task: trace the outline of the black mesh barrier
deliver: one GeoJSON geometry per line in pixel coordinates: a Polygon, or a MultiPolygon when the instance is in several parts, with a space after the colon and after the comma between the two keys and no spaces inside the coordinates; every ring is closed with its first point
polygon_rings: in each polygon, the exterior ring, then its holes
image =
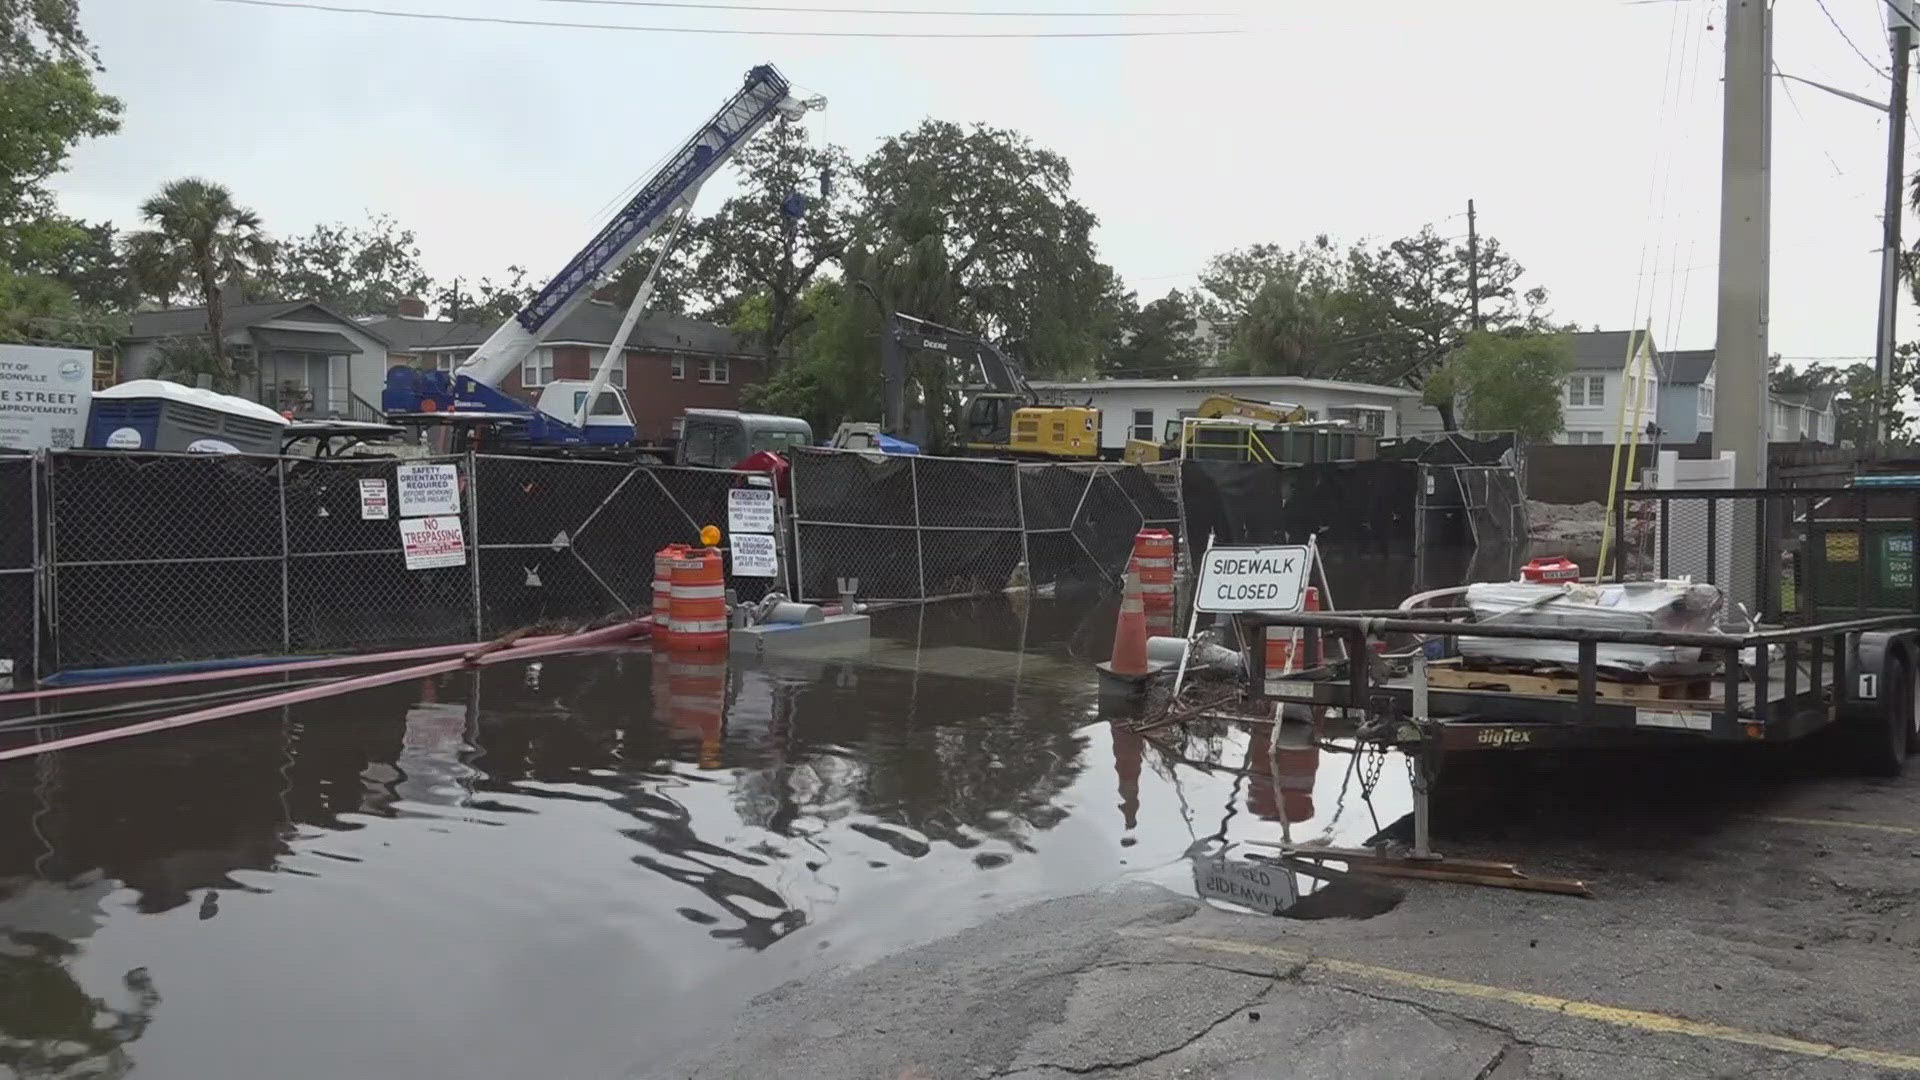
{"type": "Polygon", "coordinates": [[[1529,556],[1530,546],[1526,504],[1517,470],[1507,466],[1468,466],[1452,469],[1460,488],[1476,550],[1466,581],[1513,580],[1529,556]]]}
{"type": "Polygon", "coordinates": [[[911,529],[883,530],[798,521],[794,525],[799,597],[809,600],[830,601],[838,596],[838,578],[856,579],[858,595],[872,599],[918,599],[924,595],[921,579],[921,558],[917,532],[911,529]]]}
{"type": "Polygon", "coordinates": [[[1086,494],[1075,517],[1072,532],[1091,559],[1109,577],[1117,577],[1124,569],[1133,548],[1136,536],[1144,524],[1144,518],[1110,470],[1098,469],[1090,475],[1086,494]]]}
{"type": "MultiPolygon", "coordinates": [[[[38,612],[35,577],[39,505],[35,489],[38,474],[35,459],[24,455],[0,455],[0,506],[7,511],[0,515],[0,660],[9,661],[17,679],[36,669],[35,628],[38,612]]],[[[0,677],[0,687],[7,681],[0,677]]]]}
{"type": "Polygon", "coordinates": [[[915,497],[916,457],[800,449],[789,454],[797,596],[813,601],[837,598],[840,579],[856,580],[858,595],[875,599],[918,599],[928,595],[923,563],[924,536],[918,530],[915,497]]]}
{"type": "Polygon", "coordinates": [[[878,525],[912,528],[916,525],[913,484],[914,457],[801,449],[791,452],[790,483],[797,521],[837,524],[878,525]]]}
{"type": "Polygon", "coordinates": [[[1026,465],[1019,468],[1022,508],[1028,533],[1036,533],[1057,530],[1070,530],[1081,499],[1087,489],[1088,477],[1087,472],[1063,465],[1026,465]]]}
{"type": "Polygon", "coordinates": [[[1377,446],[1377,459],[1388,461],[1411,461],[1424,464],[1453,466],[1502,464],[1509,453],[1517,453],[1517,438],[1510,432],[1474,433],[1453,432],[1409,437],[1380,441],[1377,446]]]}
{"type": "Polygon", "coordinates": [[[163,662],[279,652],[286,645],[281,500],[278,459],[228,455],[179,455],[73,451],[48,456],[51,523],[50,590],[51,660],[56,668],[163,662]]]}
{"type": "MultiPolygon", "coordinates": [[[[745,482],[745,474],[721,470],[483,455],[475,460],[483,635],[493,635],[530,624],[595,622],[650,613],[655,553],[672,542],[697,545],[702,525],[727,526],[727,491],[745,482]]],[[[783,584],[777,579],[730,577],[727,584],[744,600],[754,600],[783,584]]]]}
{"type": "Polygon", "coordinates": [[[471,518],[475,491],[464,459],[446,459],[461,473],[461,519],[468,555],[464,565],[408,569],[397,516],[397,460],[372,458],[339,458],[322,460],[288,460],[284,469],[287,528],[288,646],[295,652],[321,652],[403,647],[471,640],[476,633],[473,590],[476,553],[471,518]],[[385,517],[368,517],[362,513],[361,481],[381,481],[390,502],[385,517]]]}
{"type": "Polygon", "coordinates": [[[1017,464],[999,461],[916,457],[912,459],[914,489],[917,494],[918,525],[928,527],[1018,531],[1023,528],[1017,488],[1017,464]]]}

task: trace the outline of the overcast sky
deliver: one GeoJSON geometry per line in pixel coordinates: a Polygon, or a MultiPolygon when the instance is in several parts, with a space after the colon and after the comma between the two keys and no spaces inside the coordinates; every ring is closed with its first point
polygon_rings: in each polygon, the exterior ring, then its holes
{"type": "MultiPolygon", "coordinates": [[[[1085,11],[1211,9],[1243,14],[1221,19],[979,18],[694,11],[527,0],[326,0],[361,7],[629,25],[876,32],[1039,31],[1235,27],[1239,36],[1114,39],[942,40],[728,36],[500,26],[239,6],[207,0],[83,0],[84,19],[105,64],[104,85],[127,105],[121,133],[83,146],[56,185],[67,213],[134,226],[137,203],[171,177],[198,173],[229,185],[279,236],[383,211],[416,230],[435,277],[491,275],[516,262],[544,278],[588,238],[618,193],[678,144],[736,88],[746,67],[769,60],[831,105],[806,123],[858,156],[926,117],[1017,128],[1070,160],[1077,196],[1100,217],[1100,252],[1146,300],[1191,283],[1209,255],[1255,241],[1401,236],[1430,221],[1448,235],[1465,233],[1465,200],[1476,199],[1482,229],[1520,259],[1561,318],[1614,329],[1650,319],[1663,348],[1712,345],[1724,3],[1713,0],[1373,0],[779,0],[791,6],[1085,11]]],[[[1791,357],[1871,354],[1886,121],[1880,113],[1799,84],[1775,95],[1772,348],[1791,357]]],[[[1889,83],[1840,33],[1884,70],[1887,49],[1878,0],[1813,1],[1779,0],[1775,57],[1781,70],[1883,100],[1889,83]]],[[[1902,336],[1920,337],[1909,305],[1902,336]]]]}

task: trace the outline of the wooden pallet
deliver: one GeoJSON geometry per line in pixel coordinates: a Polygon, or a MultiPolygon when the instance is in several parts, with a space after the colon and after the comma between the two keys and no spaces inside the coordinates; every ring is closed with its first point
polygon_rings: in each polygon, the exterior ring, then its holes
{"type": "MultiPolygon", "coordinates": [[[[1536,669],[1528,671],[1496,670],[1464,667],[1458,659],[1432,662],[1427,666],[1428,682],[1431,687],[1458,690],[1495,691],[1534,696],[1579,696],[1579,682],[1577,675],[1554,669],[1536,669]]],[[[1706,700],[1717,696],[1713,677],[1627,681],[1602,676],[1595,683],[1596,697],[1603,700],[1634,701],[1706,700]]]]}

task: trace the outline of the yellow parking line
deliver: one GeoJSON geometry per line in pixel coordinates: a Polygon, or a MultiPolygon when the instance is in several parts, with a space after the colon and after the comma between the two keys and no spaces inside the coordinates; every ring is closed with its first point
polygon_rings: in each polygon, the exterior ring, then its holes
{"type": "Polygon", "coordinates": [[[1920,828],[1903,826],[1825,818],[1810,818],[1776,815],[1755,815],[1742,815],[1749,820],[1778,823],[1834,827],[1905,835],[1920,836],[1920,828]]]}
{"type": "Polygon", "coordinates": [[[1920,1074],[1920,1056],[1805,1040],[1689,1020],[1674,1016],[1432,976],[1356,962],[1312,956],[1280,948],[1227,940],[1174,935],[1158,937],[1167,943],[1222,952],[1265,957],[1303,966],[1309,971],[1345,976],[1410,988],[1436,994],[1492,1001],[1529,1009],[1571,1016],[1617,1027],[1735,1044],[1822,1059],[1835,1060],[1920,1074]]]}

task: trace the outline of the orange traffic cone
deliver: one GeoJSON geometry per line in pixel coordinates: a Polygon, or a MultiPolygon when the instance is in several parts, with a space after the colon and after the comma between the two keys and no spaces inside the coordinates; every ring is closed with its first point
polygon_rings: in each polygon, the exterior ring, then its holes
{"type": "Polygon", "coordinates": [[[1146,648],[1147,630],[1141,582],[1137,571],[1129,570],[1125,579],[1110,661],[1095,665],[1102,675],[1130,684],[1139,684],[1166,665],[1149,663],[1146,648]]]}

